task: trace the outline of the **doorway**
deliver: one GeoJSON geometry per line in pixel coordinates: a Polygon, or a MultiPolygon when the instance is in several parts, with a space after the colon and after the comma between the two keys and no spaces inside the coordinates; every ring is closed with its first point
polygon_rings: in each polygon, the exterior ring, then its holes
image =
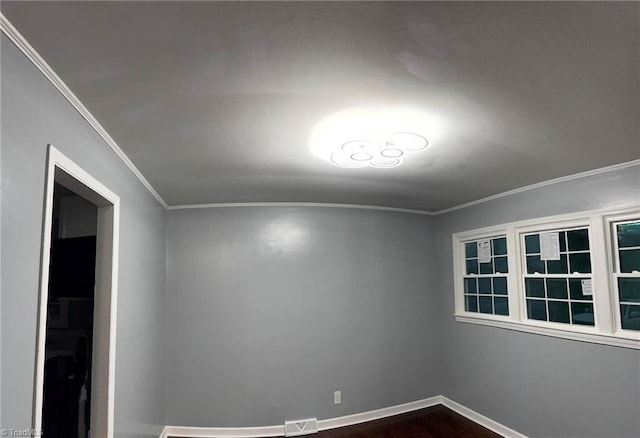
{"type": "Polygon", "coordinates": [[[87,438],[91,423],[90,418],[92,349],[97,223],[97,206],[60,184],[54,182],[53,209],[45,346],[45,356],[42,430],[45,437],[87,438]]]}
{"type": "Polygon", "coordinates": [[[87,438],[92,437],[113,438],[114,374],[117,279],[119,198],[108,189],[53,147],[49,145],[42,243],[42,258],[33,423],[35,431],[42,431],[45,437],[87,438]]]}

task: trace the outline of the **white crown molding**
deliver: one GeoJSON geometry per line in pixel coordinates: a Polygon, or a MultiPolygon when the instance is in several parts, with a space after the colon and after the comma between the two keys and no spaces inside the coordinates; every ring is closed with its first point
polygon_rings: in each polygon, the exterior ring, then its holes
{"type": "Polygon", "coordinates": [[[47,63],[1,12],[0,14],[0,29],[15,45],[41,72],[49,81],[67,100],[72,105],[97,133],[111,148],[143,185],[163,207],[168,208],[167,204],[151,185],[107,132],[89,111],[62,80],[47,63]]]}
{"type": "Polygon", "coordinates": [[[367,205],[351,204],[329,203],[297,202],[257,202],[255,203],[220,203],[200,204],[182,205],[168,206],[168,210],[200,209],[207,208],[261,207],[310,207],[333,208],[375,210],[405,213],[432,216],[436,213],[427,211],[390,207],[367,205]]]}
{"type": "Polygon", "coordinates": [[[587,177],[593,176],[637,166],[640,166],[640,158],[626,162],[578,173],[549,180],[511,190],[434,212],[432,211],[367,205],[324,203],[286,202],[228,203],[220,203],[177,205],[167,207],[168,210],[175,210],[205,208],[246,207],[319,207],[340,208],[363,209],[373,210],[392,211],[431,216],[437,216],[476,205],[488,202],[512,195],[517,194],[551,185],[557,184],[587,177]]]}
{"type": "Polygon", "coordinates": [[[218,203],[169,206],[151,185],[107,132],[62,80],[1,12],[0,15],[0,29],[16,46],[44,75],[81,115],[133,173],[143,185],[158,201],[165,209],[174,210],[200,208],[263,206],[305,206],[362,209],[392,211],[431,216],[435,216],[451,212],[512,195],[559,183],[640,165],[640,159],[630,161],[549,180],[518,188],[472,201],[434,212],[421,210],[366,205],[311,203],[298,203],[294,202],[286,203],[218,203]]]}
{"type": "Polygon", "coordinates": [[[441,404],[474,422],[506,438],[527,438],[526,436],[496,421],[485,416],[450,399],[444,396],[440,396],[441,404]]]}
{"type": "MultiPolygon", "coordinates": [[[[318,430],[322,431],[354,425],[377,420],[426,408],[441,404],[478,424],[507,438],[527,438],[526,436],[502,424],[472,410],[441,395],[376,410],[318,421],[318,430]]],[[[199,427],[165,426],[159,438],[181,437],[188,438],[242,438],[275,437],[284,436],[284,425],[276,426],[252,427],[223,428],[199,427]]]]}
{"type": "Polygon", "coordinates": [[[561,177],[514,189],[487,197],[472,201],[452,207],[437,211],[432,214],[436,215],[440,215],[491,201],[501,198],[520,193],[560,183],[597,175],[636,166],[640,166],[640,159],[639,159],[587,171],[561,177]]]}

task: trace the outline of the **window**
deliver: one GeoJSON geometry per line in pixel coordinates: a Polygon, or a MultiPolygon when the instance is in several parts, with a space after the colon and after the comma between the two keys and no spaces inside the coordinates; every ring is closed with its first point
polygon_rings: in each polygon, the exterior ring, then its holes
{"type": "Polygon", "coordinates": [[[457,321],[498,327],[596,343],[640,349],[640,204],[629,208],[616,211],[591,211],[518,222],[453,234],[455,288],[455,317],[457,321]]]}
{"type": "Polygon", "coordinates": [[[615,255],[613,281],[619,305],[618,309],[618,322],[622,330],[640,330],[640,219],[615,223],[613,228],[615,255]]]}
{"type": "Polygon", "coordinates": [[[588,227],[573,229],[566,229],[524,234],[523,239],[525,256],[524,287],[526,302],[527,319],[567,324],[574,324],[594,326],[594,318],[591,258],[588,227]]]}
{"type": "Polygon", "coordinates": [[[496,237],[492,238],[474,241],[464,243],[465,255],[464,296],[465,308],[467,312],[501,315],[509,315],[507,276],[508,270],[506,237],[496,237]]]}

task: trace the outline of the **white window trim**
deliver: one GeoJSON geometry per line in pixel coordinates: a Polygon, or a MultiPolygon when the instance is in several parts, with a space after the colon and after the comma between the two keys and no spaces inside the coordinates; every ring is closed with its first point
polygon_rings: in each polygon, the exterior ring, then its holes
{"type": "Polygon", "coordinates": [[[480,229],[456,233],[452,235],[454,266],[455,321],[489,326],[567,339],[634,349],[640,349],[640,332],[621,329],[617,285],[615,281],[617,262],[616,243],[613,238],[613,223],[640,218],[640,203],[632,203],[623,208],[593,210],[514,222],[480,229]],[[591,275],[594,291],[593,301],[595,326],[587,326],[531,320],[527,319],[524,292],[524,254],[521,237],[524,233],[566,228],[585,227],[589,229],[592,271],[591,275]],[[465,311],[464,296],[465,257],[464,250],[464,242],[506,235],[509,272],[507,278],[509,309],[509,316],[486,314],[465,311]]]}
{"type": "Polygon", "coordinates": [[[606,236],[606,250],[609,255],[608,260],[608,269],[611,274],[609,283],[612,296],[612,307],[614,318],[614,330],[617,335],[622,336],[627,336],[638,332],[636,331],[623,329],[621,325],[620,304],[617,278],[621,276],[625,277],[640,278],[640,273],[621,273],[620,271],[617,239],[614,238],[615,234],[614,228],[615,224],[623,222],[640,220],[640,211],[628,212],[608,214],[603,217],[607,231],[606,236]]]}
{"type": "MultiPolygon", "coordinates": [[[[490,228],[477,233],[473,232],[469,233],[461,233],[458,241],[458,245],[454,245],[454,256],[458,263],[454,263],[454,270],[457,270],[455,288],[459,296],[456,298],[456,314],[476,315],[476,312],[466,312],[464,300],[464,278],[466,275],[464,267],[466,259],[464,251],[464,242],[501,237],[507,237],[507,254],[509,254],[510,248],[509,236],[504,228],[490,228]]],[[[481,314],[487,318],[499,321],[507,321],[512,319],[511,307],[515,304],[510,293],[513,281],[513,273],[509,256],[507,259],[509,273],[506,274],[508,295],[507,296],[509,304],[509,315],[481,314]]]]}
{"type": "MultiPolygon", "coordinates": [[[[602,283],[602,278],[606,278],[606,264],[604,271],[602,267],[601,258],[596,259],[595,254],[601,249],[596,243],[597,238],[600,234],[601,225],[595,216],[585,216],[565,221],[552,220],[548,222],[543,218],[539,224],[513,227],[517,241],[515,257],[518,261],[518,283],[517,288],[518,298],[521,303],[522,319],[534,325],[555,326],[553,322],[545,321],[535,322],[526,318],[525,310],[526,306],[525,279],[530,277],[526,272],[526,256],[524,248],[524,235],[554,230],[563,230],[575,228],[588,228],[590,239],[590,251],[591,273],[579,275],[591,277],[594,291],[607,289],[607,285],[602,283]]],[[[591,326],[581,326],[570,324],[558,323],[558,327],[581,327],[578,332],[612,333],[610,319],[610,309],[607,305],[607,300],[602,298],[596,291],[593,296],[594,316],[595,329],[591,326]]],[[[558,278],[569,278],[575,274],[558,274],[558,278]]],[[[540,278],[553,278],[553,274],[540,275],[540,278]]]]}

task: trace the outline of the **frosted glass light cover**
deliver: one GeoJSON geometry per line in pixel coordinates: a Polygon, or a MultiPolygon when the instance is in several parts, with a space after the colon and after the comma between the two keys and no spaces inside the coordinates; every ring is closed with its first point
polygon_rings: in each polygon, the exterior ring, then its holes
{"type": "Polygon", "coordinates": [[[397,132],[392,134],[390,140],[390,144],[396,147],[405,151],[419,151],[423,150],[428,146],[428,142],[426,138],[418,134],[407,132],[397,132]]]}
{"type": "Polygon", "coordinates": [[[369,166],[376,168],[393,168],[398,166],[402,163],[402,159],[409,153],[423,150],[428,146],[428,141],[423,136],[408,132],[397,132],[392,134],[385,139],[371,140],[353,140],[343,143],[338,150],[331,155],[331,162],[336,166],[348,168],[361,168],[369,166]]]}

